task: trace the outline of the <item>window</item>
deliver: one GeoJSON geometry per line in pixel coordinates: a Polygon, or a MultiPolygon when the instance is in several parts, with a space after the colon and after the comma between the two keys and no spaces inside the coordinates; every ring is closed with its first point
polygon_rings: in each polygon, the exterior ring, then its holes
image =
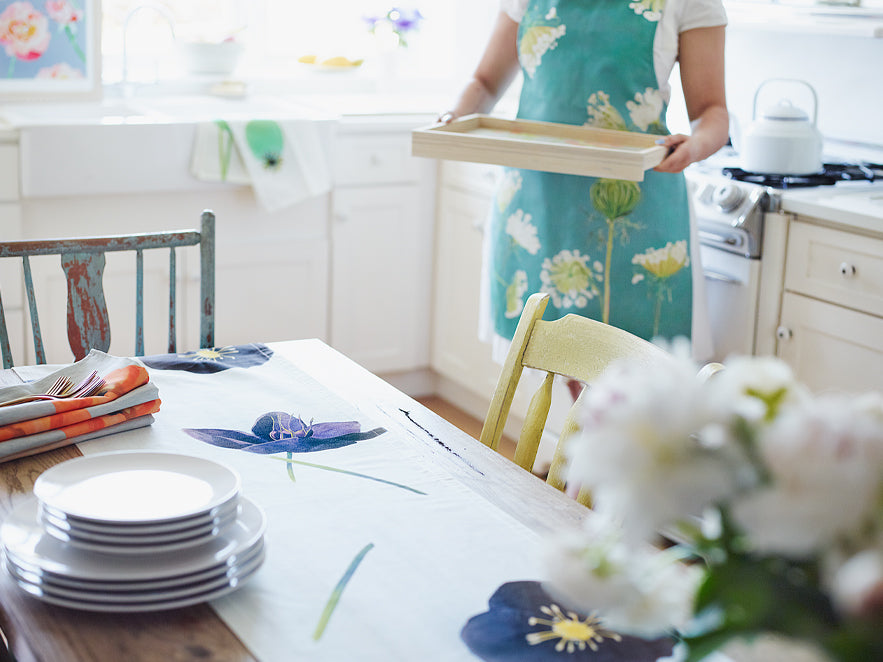
{"type": "MultiPolygon", "coordinates": [[[[424,0],[410,3],[372,0],[158,0],[151,2],[132,0],[103,0],[102,46],[105,84],[122,80],[124,59],[130,81],[153,81],[178,78],[186,75],[175,55],[177,42],[237,40],[245,45],[245,54],[237,71],[237,76],[262,79],[291,79],[315,74],[299,63],[298,58],[311,54],[364,59],[361,75],[381,75],[382,49],[367,29],[366,16],[382,15],[395,6],[419,10],[424,18],[406,47],[397,49],[397,71],[402,77],[429,79],[451,78],[459,55],[454,40],[457,8],[466,4],[461,0],[424,0]]],[[[495,10],[498,0],[477,0],[495,10]]]]}

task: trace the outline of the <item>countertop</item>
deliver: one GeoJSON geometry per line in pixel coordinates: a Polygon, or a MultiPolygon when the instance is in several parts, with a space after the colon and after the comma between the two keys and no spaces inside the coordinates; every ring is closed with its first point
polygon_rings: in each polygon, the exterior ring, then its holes
{"type": "Polygon", "coordinates": [[[809,217],[873,234],[883,236],[883,181],[879,182],[846,182],[831,186],[787,190],[781,193],[781,210],[787,212],[809,217]]]}

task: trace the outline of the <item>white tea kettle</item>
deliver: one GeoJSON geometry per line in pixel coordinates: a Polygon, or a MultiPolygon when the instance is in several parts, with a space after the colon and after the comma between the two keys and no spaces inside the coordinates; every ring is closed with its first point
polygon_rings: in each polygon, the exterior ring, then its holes
{"type": "Polygon", "coordinates": [[[813,87],[805,81],[793,79],[769,79],[760,84],[754,95],[752,122],[741,137],[742,168],[747,171],[765,174],[790,175],[805,175],[819,172],[822,168],[822,137],[816,126],[818,107],[817,95],[813,87]],[[758,95],[764,86],[772,82],[795,82],[806,86],[811,91],[814,104],[812,122],[805,111],[795,106],[787,99],[782,99],[776,104],[765,109],[758,119],[757,112],[758,95]]]}

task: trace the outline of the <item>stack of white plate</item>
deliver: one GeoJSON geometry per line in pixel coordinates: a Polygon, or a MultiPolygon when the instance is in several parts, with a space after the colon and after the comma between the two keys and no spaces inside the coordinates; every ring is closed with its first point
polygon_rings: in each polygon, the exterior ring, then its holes
{"type": "Polygon", "coordinates": [[[211,461],[186,455],[155,452],[125,451],[84,456],[56,465],[39,476],[34,487],[35,498],[19,503],[0,527],[0,538],[7,570],[20,588],[44,601],[58,605],[94,611],[134,612],[177,608],[213,599],[239,588],[263,564],[266,517],[259,507],[240,494],[240,479],[233,470],[211,461]]]}

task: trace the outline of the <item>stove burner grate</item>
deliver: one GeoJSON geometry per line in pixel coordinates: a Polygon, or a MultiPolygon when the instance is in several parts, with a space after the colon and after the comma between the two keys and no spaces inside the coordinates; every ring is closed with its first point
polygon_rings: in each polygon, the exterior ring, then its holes
{"type": "Polygon", "coordinates": [[[820,172],[803,175],[780,175],[749,172],[737,167],[726,167],[722,169],[725,175],[735,180],[758,184],[780,189],[832,185],[845,181],[870,181],[883,180],[883,164],[839,164],[824,164],[820,172]]]}

